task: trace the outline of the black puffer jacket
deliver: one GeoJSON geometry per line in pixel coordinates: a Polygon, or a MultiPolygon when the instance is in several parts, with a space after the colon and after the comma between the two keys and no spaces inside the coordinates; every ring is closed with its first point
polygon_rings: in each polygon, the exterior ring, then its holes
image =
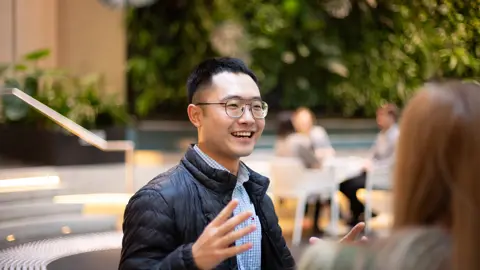
{"type": "MultiPolygon", "coordinates": [[[[142,269],[196,269],[192,255],[192,245],[201,234],[204,229],[231,200],[232,193],[236,183],[237,177],[225,171],[213,169],[202,160],[191,147],[177,166],[155,178],[137,192],[130,200],[125,211],[123,229],[124,233],[120,265],[119,269],[125,270],[142,269]]],[[[290,252],[282,235],[272,201],[266,194],[269,183],[268,179],[249,169],[251,178],[244,185],[251,198],[262,224],[262,269],[282,270],[295,268],[295,264],[290,252]]],[[[232,257],[219,265],[216,269],[237,269],[236,257],[232,257]]]]}

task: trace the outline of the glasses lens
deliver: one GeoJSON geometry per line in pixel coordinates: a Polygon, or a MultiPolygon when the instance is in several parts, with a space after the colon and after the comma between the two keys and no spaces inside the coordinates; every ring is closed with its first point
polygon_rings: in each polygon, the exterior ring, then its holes
{"type": "MultiPolygon", "coordinates": [[[[235,118],[241,117],[243,115],[243,111],[245,107],[246,102],[242,100],[233,99],[228,101],[227,101],[225,105],[226,109],[226,112],[228,116],[235,118]]],[[[251,111],[254,118],[261,119],[265,117],[266,117],[268,110],[268,106],[266,102],[262,101],[254,100],[251,104],[251,111]]]]}
{"type": "Polygon", "coordinates": [[[256,118],[260,118],[258,119],[264,118],[267,114],[268,110],[268,106],[266,102],[262,101],[253,101],[251,105],[252,115],[256,118]]]}
{"type": "Polygon", "coordinates": [[[241,117],[241,116],[243,113],[244,102],[240,101],[242,100],[231,99],[233,100],[228,100],[225,105],[227,115],[234,118],[241,117]]]}

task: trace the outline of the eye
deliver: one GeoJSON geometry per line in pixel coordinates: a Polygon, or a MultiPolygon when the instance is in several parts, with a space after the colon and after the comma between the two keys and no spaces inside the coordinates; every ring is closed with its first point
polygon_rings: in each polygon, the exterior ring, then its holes
{"type": "Polygon", "coordinates": [[[231,100],[226,102],[226,107],[229,109],[237,109],[241,107],[241,105],[239,101],[235,100],[231,100]]]}
{"type": "Polygon", "coordinates": [[[255,110],[259,111],[263,110],[263,106],[262,102],[253,102],[252,105],[252,109],[255,110]]]}

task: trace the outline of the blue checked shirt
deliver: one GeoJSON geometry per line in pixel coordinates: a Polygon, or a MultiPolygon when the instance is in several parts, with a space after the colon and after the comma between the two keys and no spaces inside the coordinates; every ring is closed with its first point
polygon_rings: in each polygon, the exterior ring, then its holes
{"type": "MultiPolygon", "coordinates": [[[[235,230],[239,230],[251,224],[256,224],[256,230],[240,239],[235,242],[236,246],[239,246],[246,243],[252,243],[253,247],[249,250],[243,253],[237,255],[237,264],[239,270],[254,270],[261,269],[261,241],[262,237],[260,220],[256,214],[255,209],[246,190],[243,185],[243,184],[249,180],[249,173],[246,167],[241,162],[240,165],[237,177],[237,183],[232,195],[232,199],[237,199],[239,203],[233,214],[237,215],[243,212],[248,211],[252,212],[253,216],[249,219],[236,227],[235,230]]],[[[228,171],[227,169],[211,158],[200,150],[195,144],[194,149],[210,167],[220,170],[228,171]]]]}

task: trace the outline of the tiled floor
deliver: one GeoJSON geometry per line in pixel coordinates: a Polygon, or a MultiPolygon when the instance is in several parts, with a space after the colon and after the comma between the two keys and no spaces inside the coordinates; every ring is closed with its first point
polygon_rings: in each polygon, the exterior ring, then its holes
{"type": "MultiPolygon", "coordinates": [[[[72,270],[82,270],[86,269],[93,270],[114,270],[118,269],[118,264],[120,256],[120,249],[115,249],[113,250],[108,250],[84,253],[72,256],[62,258],[51,263],[47,265],[47,270],[63,270],[67,269],[72,270]]],[[[290,250],[296,261],[300,261],[301,254],[307,245],[307,243],[303,243],[301,246],[290,248],[290,250]]]]}
{"type": "MultiPolygon", "coordinates": [[[[47,265],[47,270],[63,270],[67,269],[72,270],[82,270],[86,269],[93,270],[113,270],[118,269],[118,264],[120,256],[120,249],[115,249],[113,250],[109,250],[92,252],[84,253],[72,256],[62,258],[51,263],[47,265]]],[[[301,246],[290,249],[296,261],[299,261],[301,252],[307,244],[305,243],[301,246]]]]}
{"type": "MultiPolygon", "coordinates": [[[[62,186],[65,193],[61,194],[76,194],[114,192],[124,192],[124,181],[125,173],[123,164],[112,164],[108,165],[84,166],[74,167],[54,168],[60,177],[62,186]]],[[[119,250],[117,249],[103,251],[89,252],[77,255],[69,256],[54,262],[49,265],[48,269],[77,269],[117,269],[118,266],[119,250]]],[[[182,154],[163,154],[153,151],[137,151],[135,159],[137,165],[135,171],[135,188],[138,189],[155,176],[176,163],[181,158],[182,154]]],[[[294,222],[294,216],[296,205],[296,200],[286,200],[282,206],[276,205],[277,213],[279,217],[280,225],[282,228],[286,239],[290,245],[294,222]]],[[[313,213],[309,213],[304,224],[303,241],[301,245],[297,247],[290,247],[295,259],[299,259],[302,251],[307,244],[307,239],[311,236],[310,229],[312,226],[310,217],[313,217],[313,213]]],[[[266,161],[271,155],[271,151],[256,151],[255,154],[248,158],[246,162],[266,161]]],[[[328,224],[329,218],[329,211],[326,207],[322,213],[322,217],[320,221],[320,226],[324,227],[328,224]]],[[[338,156],[353,155],[365,156],[365,150],[340,152],[339,151],[338,156]]],[[[0,170],[0,176],[5,174],[7,171],[12,172],[10,166],[10,170],[0,170]]],[[[116,214],[123,212],[112,206],[116,214]]],[[[109,207],[103,207],[101,211],[109,212],[109,207]]],[[[46,169],[50,170],[51,168],[39,169],[39,173],[46,169]]],[[[343,225],[343,231],[346,232],[346,228],[343,225]]],[[[343,208],[345,208],[345,203],[343,202],[343,208]]],[[[100,210],[94,208],[95,212],[100,210]]]]}

